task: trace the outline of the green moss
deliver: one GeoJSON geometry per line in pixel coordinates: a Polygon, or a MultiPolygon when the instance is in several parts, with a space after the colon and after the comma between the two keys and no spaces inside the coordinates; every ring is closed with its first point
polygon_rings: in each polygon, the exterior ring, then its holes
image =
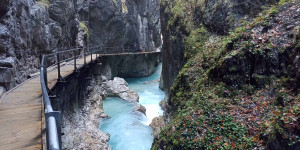
{"type": "Polygon", "coordinates": [[[205,3],[205,1],[203,0],[180,0],[174,1],[162,0],[161,3],[161,7],[162,5],[165,9],[165,12],[170,14],[171,15],[169,20],[168,21],[167,29],[174,28],[185,30],[185,32],[191,32],[195,27],[193,17],[194,12],[195,14],[196,9],[202,8],[205,3]]]}
{"type": "Polygon", "coordinates": [[[179,19],[179,18],[183,18],[184,16],[185,9],[184,4],[185,3],[181,0],[178,0],[175,4],[174,8],[173,6],[171,10],[172,16],[168,22],[168,28],[172,25],[174,25],[175,21],[179,19]]]}
{"type": "Polygon", "coordinates": [[[39,0],[39,2],[49,5],[51,4],[49,0],[39,0]]]}
{"type": "Polygon", "coordinates": [[[252,77],[255,82],[256,86],[260,87],[264,87],[263,86],[271,84],[271,83],[274,79],[276,77],[263,75],[253,74],[252,77]]]}
{"type": "Polygon", "coordinates": [[[80,22],[79,25],[80,28],[84,29],[85,36],[86,35],[89,39],[89,30],[87,26],[85,26],[87,25],[82,22],[80,22]]]}
{"type": "MultiPolygon", "coordinates": [[[[230,149],[233,145],[237,148],[249,149],[253,146],[252,138],[247,138],[247,132],[246,128],[234,120],[233,116],[227,115],[223,115],[215,112],[223,111],[224,107],[223,104],[212,102],[214,101],[204,100],[206,96],[210,98],[209,93],[203,93],[199,92],[201,93],[193,98],[202,100],[197,101],[197,105],[193,104],[192,107],[187,108],[179,110],[177,117],[170,123],[168,125],[159,135],[163,138],[156,139],[158,144],[154,144],[152,149],[160,147],[159,145],[165,145],[167,149],[230,149]]],[[[219,88],[223,86],[220,84],[219,88]]]]}
{"type": "Polygon", "coordinates": [[[298,31],[298,33],[296,33],[295,40],[295,46],[296,44],[295,48],[297,49],[300,49],[300,26],[299,26],[296,31],[298,31]]]}
{"type": "Polygon", "coordinates": [[[126,5],[126,0],[122,0],[121,3],[122,1],[122,11],[125,15],[128,11],[128,9],[126,5]]]}
{"type": "Polygon", "coordinates": [[[50,4],[49,0],[39,0],[41,1],[37,1],[36,4],[41,7],[47,8],[51,5],[50,4]]]}
{"type": "Polygon", "coordinates": [[[192,31],[189,37],[188,36],[185,42],[186,44],[185,53],[185,57],[188,59],[194,56],[199,52],[204,50],[203,46],[204,46],[206,41],[208,37],[208,34],[205,28],[203,27],[193,30],[192,31]]]}
{"type": "Polygon", "coordinates": [[[291,2],[291,0],[281,0],[277,3],[282,6],[283,5],[289,2],[291,2]]]}

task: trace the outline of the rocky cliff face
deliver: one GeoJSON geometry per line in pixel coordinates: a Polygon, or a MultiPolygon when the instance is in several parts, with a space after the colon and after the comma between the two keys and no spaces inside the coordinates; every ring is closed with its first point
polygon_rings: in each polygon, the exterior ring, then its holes
{"type": "MultiPolygon", "coordinates": [[[[40,64],[40,59],[43,54],[50,53],[58,49],[70,48],[76,46],[76,37],[78,45],[83,46],[88,42],[92,45],[100,45],[112,47],[128,48],[148,51],[157,49],[161,46],[159,5],[158,0],[151,1],[143,0],[99,0],[93,1],[77,0],[66,1],[54,0],[5,0],[1,2],[0,12],[0,85],[8,90],[30,77],[30,74],[37,72],[40,64]]],[[[49,60],[50,63],[55,61],[54,58],[49,60]]]]}
{"type": "Polygon", "coordinates": [[[153,54],[138,55],[134,55],[114,56],[110,56],[102,57],[101,61],[105,64],[109,66],[111,69],[111,73],[112,77],[125,77],[129,78],[142,77],[150,76],[155,70],[156,66],[161,62],[161,53],[151,53],[153,54]]]}
{"type": "Polygon", "coordinates": [[[229,31],[241,25],[241,21],[246,21],[252,18],[262,10],[262,6],[266,6],[277,1],[277,0],[272,1],[250,0],[211,0],[189,0],[187,3],[180,0],[176,1],[163,0],[161,3],[161,23],[163,39],[163,48],[162,54],[163,66],[162,73],[164,89],[168,95],[176,77],[181,69],[188,59],[189,57],[193,55],[188,52],[188,45],[186,45],[186,39],[192,34],[192,30],[203,27],[212,34],[221,35],[225,35],[229,33],[229,31]]]}
{"type": "Polygon", "coordinates": [[[150,50],[154,50],[161,47],[160,28],[159,0],[150,1],[146,0],[105,0],[91,1],[89,2],[81,0],[78,0],[80,20],[89,21],[90,33],[91,38],[90,41],[92,45],[100,45],[110,47],[128,48],[133,49],[135,43],[139,50],[149,51],[150,50]]]}
{"type": "Polygon", "coordinates": [[[0,61],[1,59],[0,68],[0,86],[4,86],[5,88],[9,89],[25,80],[31,74],[37,72],[40,62],[40,58],[43,54],[52,52],[52,50],[64,47],[71,47],[75,44],[75,40],[77,33],[74,5],[72,1],[60,2],[55,0],[51,0],[51,5],[43,2],[37,2],[33,0],[5,0],[5,2],[1,2],[0,19],[0,61]]]}
{"type": "Polygon", "coordinates": [[[163,69],[164,86],[169,95],[164,116],[164,120],[168,123],[155,139],[152,149],[266,149],[270,150],[289,149],[293,150],[299,149],[300,142],[299,133],[299,112],[300,108],[299,69],[300,9],[299,0],[281,0],[277,3],[269,5],[269,1],[260,1],[262,7],[257,7],[250,1],[237,1],[225,0],[199,1],[195,0],[185,1],[162,1],[162,30],[164,37],[163,65],[167,68],[163,69]],[[180,70],[179,73],[171,71],[170,67],[180,70]],[[167,78],[176,76],[175,80],[167,78]],[[174,57],[181,58],[173,61],[174,57]],[[171,52],[177,56],[170,56],[171,52]],[[244,4],[249,7],[243,8],[244,4]]]}

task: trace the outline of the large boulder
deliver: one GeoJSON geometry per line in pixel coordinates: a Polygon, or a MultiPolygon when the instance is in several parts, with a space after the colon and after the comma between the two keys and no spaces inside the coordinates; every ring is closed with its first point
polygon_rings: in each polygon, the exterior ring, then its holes
{"type": "Polygon", "coordinates": [[[157,117],[153,118],[153,119],[150,125],[148,126],[152,127],[153,131],[153,133],[152,133],[154,137],[158,136],[161,130],[165,125],[163,118],[163,116],[161,116],[157,117]]]}
{"type": "Polygon", "coordinates": [[[12,57],[8,57],[2,60],[0,60],[0,66],[3,67],[14,68],[15,64],[15,62],[13,58],[12,57]]]}
{"type": "Polygon", "coordinates": [[[128,84],[123,78],[116,77],[112,80],[110,80],[106,82],[103,82],[103,85],[106,90],[107,88],[108,96],[117,97],[119,97],[123,99],[124,100],[135,103],[136,102],[138,102],[139,98],[138,94],[136,92],[129,89],[128,84]]]}
{"type": "Polygon", "coordinates": [[[2,67],[0,67],[0,85],[8,88],[12,88],[14,85],[14,72],[12,68],[2,67]]]}
{"type": "Polygon", "coordinates": [[[143,105],[139,104],[137,104],[133,109],[133,111],[137,111],[143,113],[145,116],[146,114],[146,109],[143,105]]]}

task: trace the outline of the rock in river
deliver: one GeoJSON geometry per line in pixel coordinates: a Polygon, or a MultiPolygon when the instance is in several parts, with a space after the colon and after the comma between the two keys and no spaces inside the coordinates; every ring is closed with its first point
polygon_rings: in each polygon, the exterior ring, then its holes
{"type": "Polygon", "coordinates": [[[112,80],[110,80],[108,81],[103,83],[104,88],[107,89],[108,96],[115,97],[119,97],[123,99],[124,100],[135,103],[136,102],[138,102],[139,98],[138,94],[136,92],[129,89],[128,84],[123,78],[116,77],[112,80]]]}
{"type": "Polygon", "coordinates": [[[138,103],[133,109],[133,111],[138,111],[146,115],[146,108],[142,105],[138,103]]]}
{"type": "Polygon", "coordinates": [[[160,117],[156,117],[154,118],[149,126],[153,128],[153,133],[152,133],[154,137],[158,136],[161,130],[165,125],[165,124],[163,120],[163,116],[158,116],[160,117]]]}

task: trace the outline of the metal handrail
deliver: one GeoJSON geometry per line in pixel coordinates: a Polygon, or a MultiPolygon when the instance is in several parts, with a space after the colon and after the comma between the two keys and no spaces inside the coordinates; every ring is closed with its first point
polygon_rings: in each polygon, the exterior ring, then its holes
{"type": "MultiPolygon", "coordinates": [[[[57,150],[61,149],[59,145],[58,132],[57,133],[56,118],[53,116],[48,116],[50,117],[46,119],[47,137],[47,143],[48,149],[53,150],[57,150]]],[[[48,93],[48,89],[46,88],[47,80],[46,75],[47,77],[47,67],[45,63],[45,58],[46,58],[45,54],[42,58],[42,63],[40,73],[40,78],[42,90],[44,103],[45,107],[45,114],[49,113],[48,114],[53,112],[53,108],[52,108],[48,93]]]]}
{"type": "Polygon", "coordinates": [[[40,72],[40,79],[45,110],[46,124],[46,132],[47,148],[50,150],[58,150],[62,149],[61,136],[61,113],[58,111],[54,111],[52,107],[48,92],[49,90],[48,86],[47,71],[48,66],[47,63],[47,58],[51,56],[52,57],[56,55],[57,60],[56,63],[50,65],[52,66],[57,65],[58,75],[58,81],[59,83],[62,79],[62,78],[60,74],[60,63],[64,61],[74,59],[74,70],[77,70],[76,65],[76,59],[80,56],[80,57],[83,55],[84,59],[84,64],[86,64],[86,57],[90,57],[88,56],[91,55],[91,61],[92,59],[92,54],[109,54],[128,53],[132,53],[137,52],[137,49],[136,49],[113,47],[93,46],[88,48],[91,51],[87,52],[86,53],[87,47],[83,47],[70,49],[62,51],[56,51],[55,53],[47,54],[43,55],[41,63],[40,72]],[[64,53],[68,53],[66,52],[73,52],[74,57],[68,58],[64,60],[60,60],[60,54],[64,53]],[[80,51],[78,50],[83,50],[83,54],[77,55],[76,56],[76,51],[80,51]]]}

